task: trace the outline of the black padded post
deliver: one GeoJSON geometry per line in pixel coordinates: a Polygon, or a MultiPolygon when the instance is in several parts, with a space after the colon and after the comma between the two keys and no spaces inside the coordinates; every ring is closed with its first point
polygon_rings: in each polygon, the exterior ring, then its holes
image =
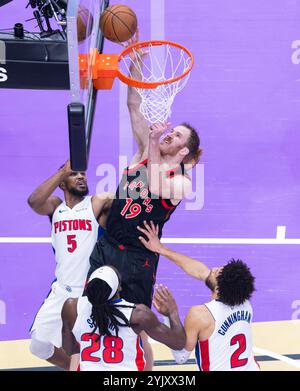
{"type": "Polygon", "coordinates": [[[68,105],[68,114],[69,136],[69,140],[70,156],[71,166],[72,170],[77,171],[86,171],[87,167],[87,150],[86,146],[85,125],[85,106],[81,103],[72,103],[68,105]]]}

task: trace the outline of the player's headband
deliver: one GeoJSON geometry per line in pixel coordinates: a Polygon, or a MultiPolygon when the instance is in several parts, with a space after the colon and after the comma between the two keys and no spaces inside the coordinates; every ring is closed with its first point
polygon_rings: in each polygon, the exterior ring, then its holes
{"type": "Polygon", "coordinates": [[[100,279],[104,281],[111,287],[112,291],[108,299],[109,300],[114,296],[117,291],[119,284],[119,279],[117,274],[111,267],[107,266],[102,266],[94,271],[91,275],[89,279],[89,283],[92,280],[96,278],[100,279]]]}

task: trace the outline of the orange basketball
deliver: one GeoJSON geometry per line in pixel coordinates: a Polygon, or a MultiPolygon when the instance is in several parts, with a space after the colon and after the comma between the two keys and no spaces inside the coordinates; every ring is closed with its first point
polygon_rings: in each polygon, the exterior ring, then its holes
{"type": "Polygon", "coordinates": [[[114,42],[123,42],[129,40],[135,33],[137,29],[137,19],[136,15],[132,9],[125,5],[114,5],[107,8],[102,14],[100,20],[100,27],[104,37],[114,42]]]}
{"type": "Polygon", "coordinates": [[[80,42],[84,40],[91,34],[93,27],[93,17],[92,15],[87,8],[81,5],[79,5],[79,7],[77,19],[77,27],[78,41],[80,42]]]}

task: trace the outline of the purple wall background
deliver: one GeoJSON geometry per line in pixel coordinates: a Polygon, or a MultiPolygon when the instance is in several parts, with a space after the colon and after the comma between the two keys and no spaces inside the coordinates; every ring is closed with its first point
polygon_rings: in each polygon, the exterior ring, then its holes
{"type": "MultiPolygon", "coordinates": [[[[184,2],[176,0],[165,0],[164,26],[166,39],[183,43],[194,53],[196,62],[187,86],[177,97],[173,106],[172,124],[187,121],[198,128],[205,153],[202,161],[205,171],[204,187],[205,201],[202,210],[186,210],[184,202],[166,227],[164,237],[275,238],[277,225],[287,226],[287,238],[300,238],[299,183],[300,155],[298,151],[299,141],[300,67],[294,42],[300,38],[300,3],[295,0],[255,0],[243,2],[236,0],[209,0],[184,2]]],[[[31,191],[68,158],[68,140],[66,106],[69,102],[69,91],[32,91],[0,89],[0,164],[2,168],[2,186],[0,208],[0,237],[48,237],[51,230],[47,218],[33,214],[27,205],[26,200],[31,191]]],[[[172,247],[212,266],[220,265],[232,257],[241,258],[249,264],[257,280],[257,291],[253,298],[255,321],[266,321],[291,319],[295,300],[299,298],[298,292],[300,271],[299,245],[187,245],[177,244],[172,247]]],[[[29,338],[28,330],[35,313],[48,291],[53,277],[55,263],[50,244],[0,244],[0,300],[6,304],[6,324],[1,324],[5,315],[0,315],[0,340],[29,338]]],[[[108,163],[117,167],[120,152],[119,119],[126,111],[126,104],[119,109],[119,83],[115,82],[113,91],[99,92],[90,162],[88,173],[91,193],[95,193],[100,177],[95,174],[99,164],[108,163]]],[[[183,318],[189,306],[209,300],[209,294],[202,284],[187,276],[165,259],[161,259],[157,281],[167,284],[175,294],[183,318]]],[[[0,28],[5,28],[31,17],[31,12],[25,9],[26,1],[15,1],[0,9],[0,28]]],[[[150,0],[122,2],[134,8],[138,16],[142,39],[150,39],[150,0]]],[[[118,51],[116,45],[106,43],[105,52],[118,51]]]]}

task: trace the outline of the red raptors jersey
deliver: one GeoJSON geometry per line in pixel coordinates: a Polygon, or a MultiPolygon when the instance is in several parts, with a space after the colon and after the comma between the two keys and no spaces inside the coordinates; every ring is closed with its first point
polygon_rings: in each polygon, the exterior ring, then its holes
{"type": "MultiPolygon", "coordinates": [[[[173,205],[170,199],[164,199],[156,195],[152,195],[148,188],[147,159],[132,168],[125,169],[114,200],[110,212],[107,223],[107,232],[109,236],[115,239],[119,243],[136,247],[145,248],[137,237],[141,236],[141,232],[137,230],[137,225],[143,227],[143,220],[149,221],[152,220],[154,224],[159,225],[159,238],[162,234],[162,229],[164,225],[177,206],[173,205]]],[[[177,175],[184,175],[183,163],[175,170],[170,170],[166,172],[171,178],[177,175]]]]}

